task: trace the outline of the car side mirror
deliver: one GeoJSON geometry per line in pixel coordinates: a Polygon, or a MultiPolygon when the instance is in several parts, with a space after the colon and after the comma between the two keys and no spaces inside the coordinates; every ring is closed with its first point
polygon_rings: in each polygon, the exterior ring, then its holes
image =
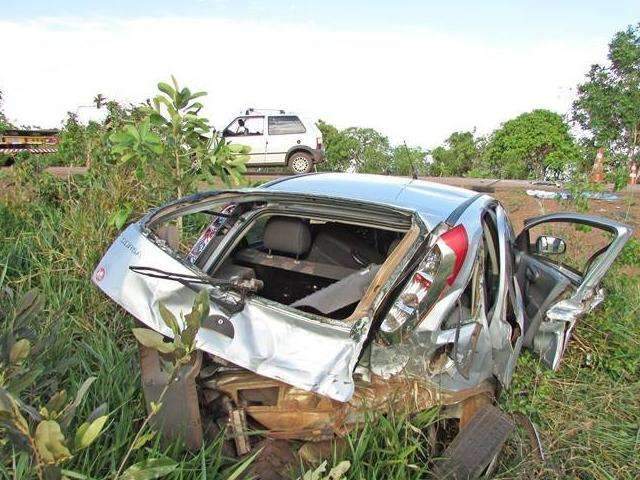
{"type": "Polygon", "coordinates": [[[564,253],[566,250],[566,244],[564,240],[560,238],[549,236],[542,235],[536,239],[536,253],[546,255],[556,255],[564,253]]]}

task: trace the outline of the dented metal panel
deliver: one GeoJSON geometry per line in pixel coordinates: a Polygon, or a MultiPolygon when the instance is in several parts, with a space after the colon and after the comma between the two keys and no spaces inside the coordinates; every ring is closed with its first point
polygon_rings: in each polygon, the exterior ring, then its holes
{"type": "Polygon", "coordinates": [[[557,370],[563,357],[577,321],[598,306],[605,299],[604,289],[599,289],[591,298],[581,302],[577,300],[577,293],[570,298],[559,301],[546,312],[546,319],[541,323],[540,327],[533,340],[533,348],[540,356],[542,361],[550,368],[557,370]]]}
{"type": "MultiPolygon", "coordinates": [[[[195,342],[199,349],[218,356],[261,375],[279,380],[343,401],[348,400],[353,394],[352,372],[368,328],[355,341],[351,335],[351,327],[347,325],[340,326],[311,320],[307,316],[290,311],[284,312],[274,303],[259,299],[250,299],[242,311],[227,319],[233,325],[233,336],[226,336],[210,328],[202,327],[195,342]]],[[[134,224],[126,229],[104,256],[93,275],[96,285],[130,313],[151,328],[168,336],[172,336],[171,332],[161,319],[158,308],[161,301],[178,317],[190,308],[195,298],[196,291],[179,283],[142,276],[130,270],[131,266],[152,265],[156,268],[177,273],[194,274],[193,270],[168,255],[141,233],[140,224],[134,224]]],[[[225,312],[212,303],[211,314],[226,316],[225,312]]],[[[203,286],[215,294],[214,288],[203,286]]]]}
{"type": "Polygon", "coordinates": [[[401,375],[422,381],[442,391],[462,392],[492,377],[494,364],[493,341],[483,306],[484,298],[478,293],[476,305],[470,310],[459,308],[459,299],[482,260],[482,229],[480,212],[493,203],[489,197],[482,197],[461,215],[459,223],[464,225],[469,239],[469,247],[466,258],[455,282],[441,294],[436,302],[410,333],[397,342],[389,344],[385,342],[376,341],[371,346],[370,367],[372,372],[385,378],[401,375]],[[461,363],[467,364],[464,369],[461,363]]]}

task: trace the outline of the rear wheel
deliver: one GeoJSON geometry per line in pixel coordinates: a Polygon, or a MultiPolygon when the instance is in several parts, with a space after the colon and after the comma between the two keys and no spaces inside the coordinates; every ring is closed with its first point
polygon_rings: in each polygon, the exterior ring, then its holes
{"type": "Polygon", "coordinates": [[[311,155],[303,151],[299,151],[292,154],[290,158],[288,163],[289,167],[294,174],[301,174],[308,173],[312,170],[313,166],[313,161],[311,155]]]}

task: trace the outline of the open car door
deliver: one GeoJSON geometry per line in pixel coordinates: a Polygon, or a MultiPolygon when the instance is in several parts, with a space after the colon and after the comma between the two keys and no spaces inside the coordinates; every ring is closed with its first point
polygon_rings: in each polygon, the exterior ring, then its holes
{"type": "Polygon", "coordinates": [[[598,285],[633,232],[629,226],[602,217],[571,213],[555,213],[525,220],[525,227],[516,240],[516,276],[521,289],[525,311],[523,345],[535,351],[550,368],[557,369],[577,320],[590,311],[602,301],[603,294],[598,285]]]}

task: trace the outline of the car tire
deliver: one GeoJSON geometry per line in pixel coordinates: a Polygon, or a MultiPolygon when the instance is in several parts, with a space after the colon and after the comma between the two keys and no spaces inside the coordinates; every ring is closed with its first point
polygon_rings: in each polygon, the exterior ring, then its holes
{"type": "Polygon", "coordinates": [[[310,154],[303,151],[297,151],[292,154],[289,158],[288,165],[291,171],[295,174],[303,174],[311,172],[313,168],[313,160],[310,154]]]}

